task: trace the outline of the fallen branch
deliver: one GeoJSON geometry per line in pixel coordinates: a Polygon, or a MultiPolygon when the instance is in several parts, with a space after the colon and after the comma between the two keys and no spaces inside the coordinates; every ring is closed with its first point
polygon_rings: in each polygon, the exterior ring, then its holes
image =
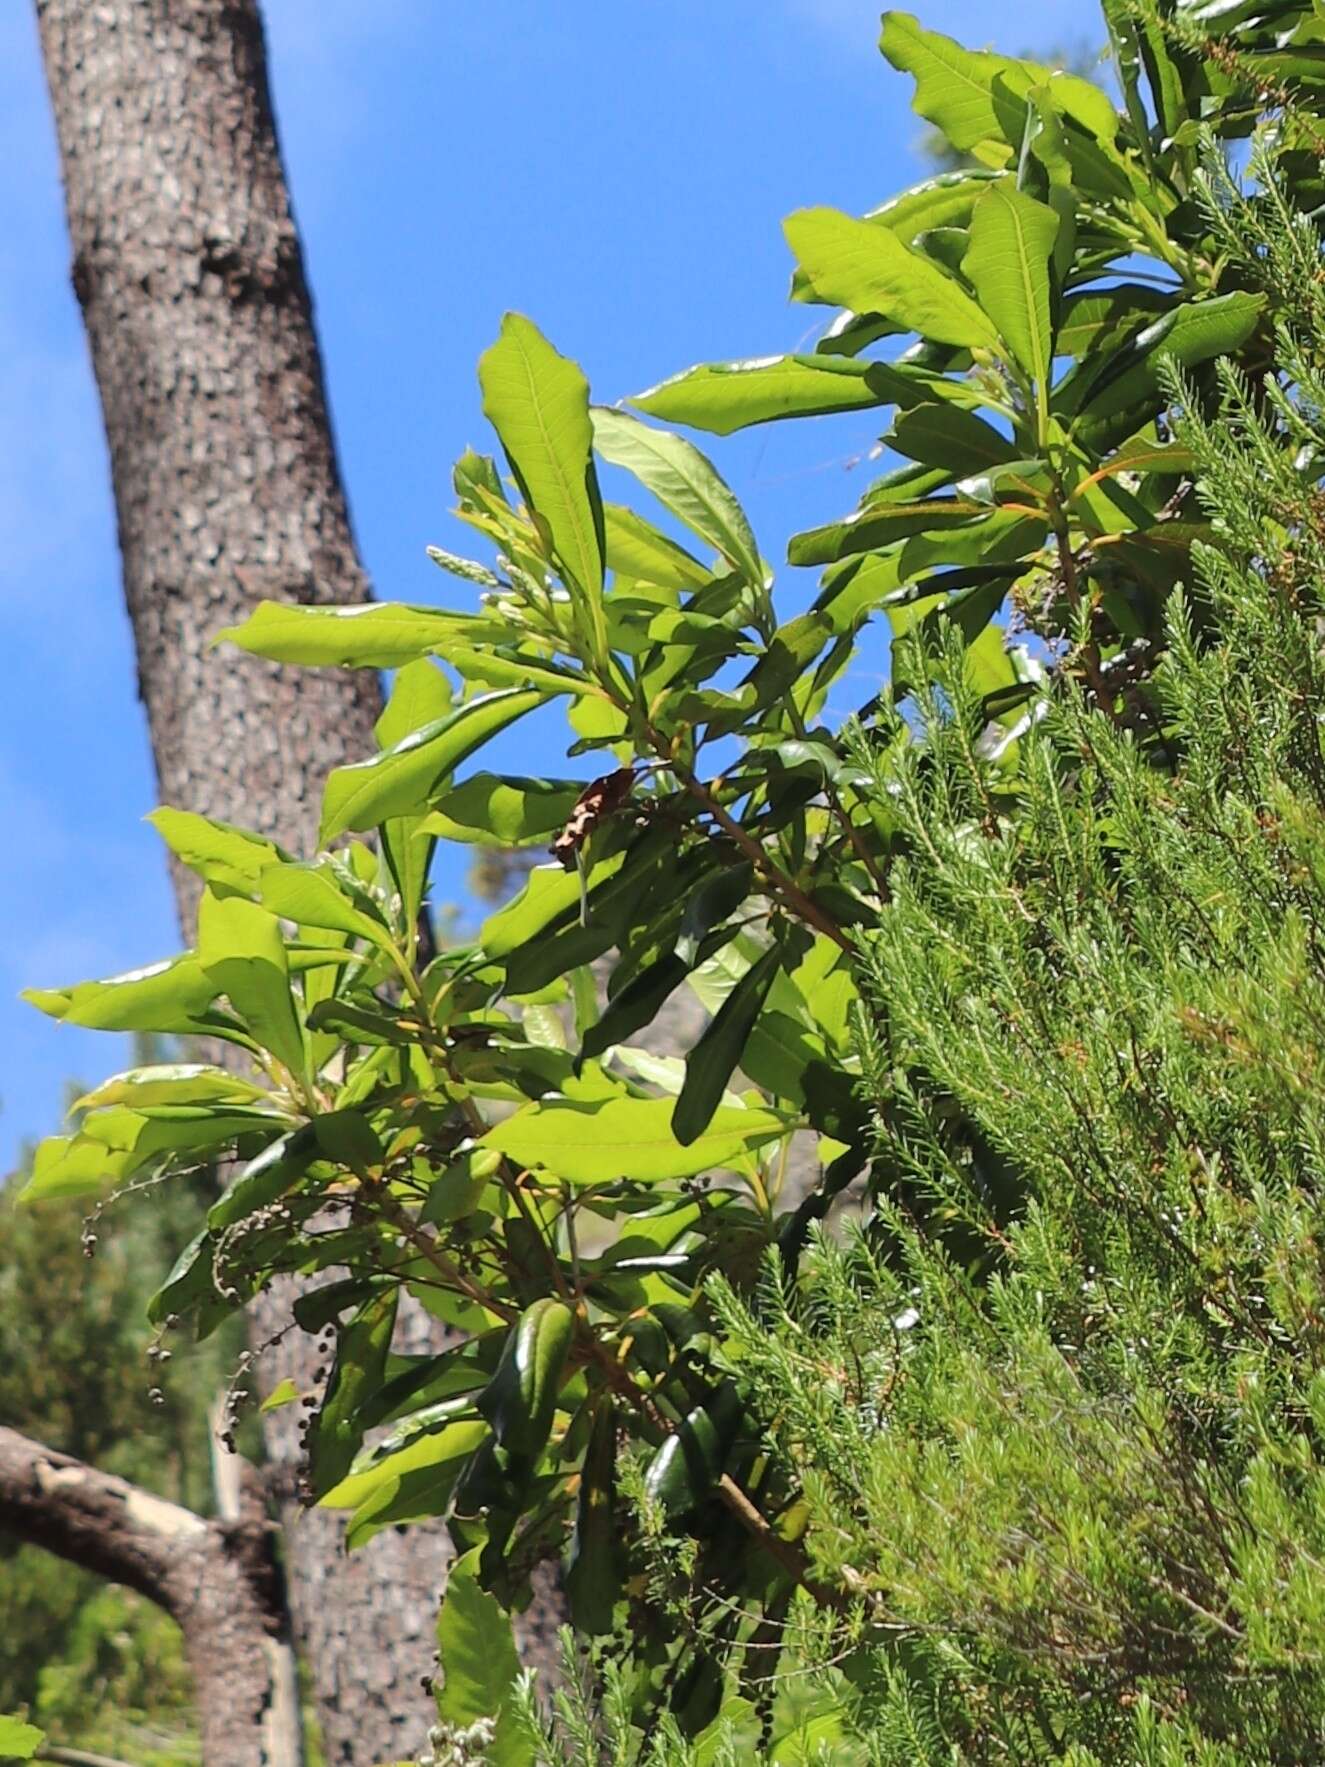
{"type": "MultiPolygon", "coordinates": [[[[137,1592],[165,1609],[180,1625],[192,1670],[206,1767],[300,1767],[301,1739],[282,1685],[286,1649],[284,1603],[265,1518],[250,1508],[234,1520],[211,1521],[0,1425],[0,1528],[137,1592]]],[[[65,1749],[59,1758],[88,1767],[94,1757],[65,1749]]]]}

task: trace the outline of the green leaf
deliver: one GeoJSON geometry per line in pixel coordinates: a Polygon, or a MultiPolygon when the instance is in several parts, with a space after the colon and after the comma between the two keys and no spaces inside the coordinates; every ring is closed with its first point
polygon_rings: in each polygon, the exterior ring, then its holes
{"type": "Polygon", "coordinates": [[[1022,142],[1026,114],[1025,95],[1034,87],[1047,86],[1056,107],[1075,118],[1089,134],[1108,147],[1117,133],[1118,117],[1106,94],[1089,82],[1029,61],[968,49],[943,34],[924,29],[911,14],[890,12],[884,14],[880,50],[894,67],[915,77],[914,110],[941,130],[955,150],[976,154],[986,165],[1007,165],[1022,142]]]}
{"type": "Polygon", "coordinates": [[[391,938],[385,924],[355,907],[340,887],[335,869],[325,861],[311,862],[293,862],[267,866],[259,876],[257,892],[262,906],[278,916],[304,926],[348,933],[380,946],[388,944],[391,938]]]}
{"type": "Polygon", "coordinates": [[[678,1141],[671,1127],[672,1100],[620,1096],[587,1102],[555,1097],[532,1103],[486,1133],[482,1144],[499,1150],[526,1168],[542,1168],[555,1177],[575,1184],[597,1184],[625,1179],[648,1182],[692,1176],[710,1168],[724,1166],[787,1132],[794,1122],[772,1109],[722,1106],[713,1113],[706,1128],[688,1145],[678,1141]]]}
{"type": "Polygon", "coordinates": [[[368,1464],[352,1471],[320,1499],[320,1507],[359,1510],[386,1485],[398,1484],[402,1475],[425,1469],[434,1469],[452,1459],[467,1457],[490,1435],[486,1422],[470,1418],[448,1423],[441,1429],[420,1430],[410,1436],[405,1445],[383,1454],[379,1448],[368,1464]]]}
{"type": "Polygon", "coordinates": [[[397,671],[387,704],[375,724],[374,733],[381,749],[390,748],[415,731],[446,716],[454,704],[452,687],[445,674],[430,658],[425,657],[406,664],[397,671]]]}
{"type": "Polygon", "coordinates": [[[688,441],[668,431],[656,430],[620,410],[597,406],[592,411],[594,446],[604,459],[629,471],[689,528],[713,545],[746,582],[762,588],[766,576],[752,531],[737,499],[706,457],[688,441]]]}
{"type": "Polygon", "coordinates": [[[493,649],[467,649],[453,646],[447,652],[447,660],[465,679],[486,687],[543,687],[549,695],[595,696],[601,693],[600,689],[580,671],[534,660],[526,651],[513,655],[502,654],[493,649]]]}
{"type": "MultiPolygon", "coordinates": [[[[480,943],[487,956],[498,959],[508,956],[563,919],[580,901],[580,880],[559,864],[539,866],[533,869],[520,893],[482,925],[480,943]]],[[[590,891],[619,872],[627,856],[624,850],[591,866],[585,887],[590,891]]]]}
{"type": "MultiPolygon", "coordinates": [[[[387,705],[375,725],[375,735],[381,748],[390,748],[420,728],[444,718],[453,707],[453,692],[448,678],[427,658],[406,665],[397,672],[387,705]]],[[[387,819],[381,826],[381,841],[387,864],[400,897],[400,919],[407,928],[416,926],[426,887],[435,842],[427,836],[420,838],[418,816],[408,815],[387,819]]]]}
{"type": "Polygon", "coordinates": [[[998,349],[997,331],[980,308],[953,278],[886,229],[826,207],[797,211],[783,225],[794,254],[820,300],[859,312],[877,312],[928,339],[957,346],[998,349]]]}
{"type": "Polygon", "coordinates": [[[314,1499],[319,1500],[346,1476],[365,1433],[357,1415],[362,1405],[382,1385],[396,1316],[398,1290],[393,1286],[369,1299],[340,1333],[335,1362],[324,1401],[314,1417],[308,1440],[308,1477],[314,1499]]]}
{"type": "Polygon", "coordinates": [[[622,1591],[623,1570],[620,1525],[615,1510],[614,1474],[617,1425],[611,1400],[605,1397],[596,1410],[581,1470],[575,1522],[565,1583],[576,1631],[589,1635],[601,1635],[612,1631],[614,1609],[622,1591]]]}
{"type": "Polygon", "coordinates": [[[443,1684],[437,1695],[438,1714],[445,1722],[463,1727],[485,1718],[496,1719],[496,1734],[484,1750],[484,1759],[493,1767],[532,1767],[534,1751],[516,1723],[512,1695],[520,1670],[510,1622],[493,1596],[480,1589],[478,1582],[480,1551],[477,1547],[452,1563],[447,1573],[446,1591],[438,1622],[438,1638],[443,1684]]]}
{"type": "Polygon", "coordinates": [[[509,313],[503,318],[499,339],[479,360],[484,413],[497,431],[528,506],[547,524],[556,558],[566,574],[591,598],[602,597],[605,563],[603,516],[592,455],[593,441],[588,402],[588,384],[577,365],[559,354],[527,317],[509,313]]]}
{"type": "Polygon", "coordinates": [[[1171,355],[1182,367],[1191,368],[1216,356],[1237,351],[1257,328],[1266,296],[1240,291],[1174,308],[1140,332],[1084,390],[1075,426],[1101,446],[1121,427],[1125,435],[1139,423],[1138,409],[1153,404],[1159,394],[1158,363],[1164,355],[1171,355]]]}
{"type": "Polygon", "coordinates": [[[328,778],[324,793],[321,838],[326,843],[348,829],[366,830],[390,818],[408,814],[424,806],[455,767],[498,732],[545,700],[544,691],[508,689],[469,701],[445,717],[411,734],[391,748],[362,762],[335,769],[328,778]]]}
{"type": "Polygon", "coordinates": [[[14,1716],[0,1714],[0,1760],[29,1760],[45,1739],[45,1733],[40,1729],[14,1716]]]}
{"type": "Polygon", "coordinates": [[[636,1032],[651,1023],[664,1003],[684,980],[687,972],[687,963],[674,952],[668,952],[643,968],[610,1002],[601,1017],[585,1033],[582,1040],[579,1061],[595,1059],[613,1045],[624,1042],[636,1032]]]}
{"type": "Polygon", "coordinates": [[[437,799],[434,811],[418,826],[424,831],[455,841],[514,847],[542,842],[565,825],[584,787],[582,782],[477,773],[437,799]]]}
{"type": "Polygon", "coordinates": [[[971,497],[960,496],[933,496],[908,502],[867,503],[839,521],[794,535],[788,543],[788,562],[798,566],[830,564],[877,549],[910,536],[983,525],[987,507],[971,497]]]}
{"type": "Polygon", "coordinates": [[[531,1304],[511,1328],[494,1376],[477,1400],[478,1410],[488,1421],[500,1446],[525,1457],[539,1454],[547,1440],[574,1330],[574,1316],[569,1306],[545,1296],[531,1304]]]}
{"type": "Polygon", "coordinates": [[[201,815],[161,806],[144,819],[157,830],[171,852],[184,864],[209,883],[222,885],[243,894],[252,894],[257,876],[265,866],[290,857],[272,841],[249,831],[201,815]]]}
{"type": "Polygon", "coordinates": [[[77,1111],[101,1108],[115,1104],[124,1104],[136,1109],[146,1105],[173,1103],[195,1104],[264,1099],[267,1095],[263,1088],[224,1069],[204,1064],[158,1064],[130,1070],[110,1078],[76,1100],[72,1108],[77,1111]]]}
{"type": "Polygon", "coordinates": [[[673,1109],[672,1128],[679,1143],[690,1146],[706,1129],[737,1066],[783,957],[780,946],[774,945],[742,976],[687,1058],[685,1083],[673,1109]]]}
{"type": "Polygon", "coordinates": [[[363,1475],[352,1474],[322,1502],[329,1507],[343,1507],[337,1496],[360,1481],[371,1482],[371,1489],[357,1502],[346,1526],[346,1548],[355,1551],[388,1526],[397,1527],[445,1514],[454,1487],[475,1453],[490,1438],[486,1423],[475,1420],[459,1420],[442,1429],[431,1430],[363,1475]]]}
{"type": "Polygon", "coordinates": [[[208,1227],[218,1231],[275,1201],[292,1188],[304,1174],[317,1152],[311,1131],[304,1127],[274,1141],[243,1168],[208,1212],[208,1227]]]}
{"type": "Polygon", "coordinates": [[[630,399],[630,404],[663,421],[679,423],[726,436],[749,426],[789,417],[829,414],[890,404],[896,396],[896,374],[886,365],[828,356],[791,355],[702,365],[691,368],[630,399]]]}
{"type": "Polygon", "coordinates": [[[440,1224],[456,1220],[468,1214],[477,1206],[485,1188],[500,1169],[500,1156],[491,1149],[473,1147],[461,1153],[432,1179],[419,1220],[421,1225],[440,1224]]]}
{"type": "Polygon", "coordinates": [[[387,603],[346,606],[302,606],[281,602],[263,601],[245,623],[219,631],[214,642],[229,641],[245,650],[278,662],[315,666],[395,668],[465,641],[488,626],[488,622],[425,607],[387,603]]]}
{"type": "Polygon", "coordinates": [[[166,1034],[207,1033],[211,1027],[203,1015],[220,990],[192,953],[99,981],[86,982],[62,989],[26,989],[21,997],[52,1017],[86,1028],[119,1031],[154,1031],[166,1034]]]}
{"type": "Polygon", "coordinates": [[[1063,313],[1056,342],[1057,355],[1102,361],[1130,334],[1172,307],[1172,297],[1167,293],[1144,284],[1123,282],[1105,290],[1088,290],[1068,296],[1063,305],[1063,313]]]}
{"type": "Polygon", "coordinates": [[[286,952],[277,919],[265,909],[238,896],[218,898],[209,887],[203,894],[198,914],[198,958],[208,981],[226,997],[260,1044],[295,1074],[302,1074],[305,1063],[304,1040],[291,993],[286,952]]]}
{"type": "Polygon", "coordinates": [[[18,1194],[24,1203],[97,1193],[120,1178],[127,1160],[125,1150],[113,1150],[83,1135],[44,1137],[34,1152],[31,1175],[18,1194]]]}
{"type": "Polygon", "coordinates": [[[728,1383],[719,1388],[706,1404],[694,1408],[655,1453],[645,1474],[644,1487],[649,1496],[661,1504],[668,1516],[691,1510],[713,1487],[723,1474],[740,1419],[742,1409],[734,1388],[728,1383]]]}
{"type": "Polygon", "coordinates": [[[707,567],[645,519],[625,506],[609,503],[604,505],[608,565],[614,572],[651,585],[679,592],[698,590],[710,580],[711,574],[707,567]]]}
{"type": "Polygon", "coordinates": [[[1014,458],[1013,445],[993,426],[975,414],[947,403],[919,405],[898,415],[886,439],[893,448],[915,462],[947,471],[953,479],[971,476],[1014,458]]]}
{"type": "Polygon", "coordinates": [[[985,313],[992,319],[1016,360],[1039,388],[1048,389],[1053,353],[1049,264],[1060,221],[1055,211],[1003,183],[989,189],[974,206],[968,247],[962,269],[975,287],[985,313]]]}
{"type": "Polygon", "coordinates": [[[303,1396],[292,1378],[284,1377],[260,1403],[259,1411],[265,1413],[282,1408],[289,1404],[299,1402],[303,1396]]]}

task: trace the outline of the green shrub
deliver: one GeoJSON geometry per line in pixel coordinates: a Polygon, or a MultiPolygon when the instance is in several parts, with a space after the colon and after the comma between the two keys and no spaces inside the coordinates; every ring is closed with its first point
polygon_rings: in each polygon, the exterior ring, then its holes
{"type": "Polygon", "coordinates": [[[277,1396],[308,1407],[309,1498],[349,1509],[351,1545],[384,1527],[444,1513],[460,1550],[443,1606],[439,1745],[507,1761],[610,1760],[1300,1760],[1319,1755],[1314,1211],[1319,729],[1319,22],[1308,6],[1105,8],[1127,112],[1079,77],[965,49],[890,13],[881,45],[965,164],[859,220],[819,208],[791,217],[797,298],[842,309],[813,354],[696,368],[630,402],[648,416],[708,429],[890,406],[886,445],[902,458],[849,516],[791,540],[791,563],[825,567],[813,606],[779,623],[767,568],[733,493],[692,443],[590,398],[582,374],[516,315],[479,365],[485,405],[512,472],[472,452],[455,469],[461,516],[496,546],[496,567],[434,555],[482,591],[478,612],[261,606],[229,639],[278,661],[397,670],[376,756],[330,775],[317,858],[172,808],[155,825],[205,884],[196,950],[134,976],[33,993],[56,1018],[228,1041],[235,1067],[141,1068],[92,1094],[71,1133],[39,1150],[31,1195],[75,1194],[226,1153],[237,1169],[153,1303],[155,1321],[207,1335],[278,1273],[327,1274],[292,1322],[335,1341],[326,1390],[277,1396]],[[418,963],[417,919],[436,838],[553,850],[472,944],[418,963]],[[581,1660],[552,1720],[520,1693],[505,1615],[546,1557],[562,1559],[581,1660]],[[568,701],[572,753],[606,756],[595,781],[456,774],[499,731],[555,698],[568,701]],[[896,638],[889,686],[840,727],[824,711],[862,629],[882,619],[896,638]],[[682,1062],[636,1040],[683,985],[713,1016],[682,1062]],[[402,1290],[454,1329],[454,1348],[421,1358],[391,1348],[402,1290]],[[599,492],[594,455],[627,469],[687,534],[687,544],[599,492]],[[820,1179],[803,1201],[779,1199],[793,1136],[816,1135],[820,1179]],[[815,1226],[859,1178],[868,1219],[837,1245],[815,1226]],[[1220,156],[1251,135],[1253,176],[1239,188],[1220,156]]]}

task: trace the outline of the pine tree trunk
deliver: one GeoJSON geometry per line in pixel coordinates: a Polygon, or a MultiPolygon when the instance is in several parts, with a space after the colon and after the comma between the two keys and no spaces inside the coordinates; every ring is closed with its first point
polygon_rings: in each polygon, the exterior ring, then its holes
{"type": "MultiPolygon", "coordinates": [[[[336,604],[368,599],[338,469],[308,291],[275,132],[257,0],[36,0],[44,58],[59,136],[77,292],[85,320],[109,443],[126,596],[162,801],[271,833],[297,852],[315,850],[320,787],[329,768],[371,753],[380,692],[375,674],[290,670],[207,646],[219,628],[241,619],[263,598],[336,604]]],[[[419,1749],[431,1710],[419,1684],[433,1666],[434,1617],[449,1551],[442,1529],[387,1532],[347,1559],[336,1517],[297,1508],[297,1407],[269,1414],[266,1445],[277,1476],[294,1631],[309,1664],[329,1767],[401,1760],[419,1749]]],[[[312,1388],[318,1346],[294,1332],[269,1372],[312,1388]]],[[[259,1304],[254,1330],[261,1339],[288,1320],[288,1293],[259,1304]]],[[[196,911],[196,879],[177,868],[174,882],[187,937],[196,911]]]]}

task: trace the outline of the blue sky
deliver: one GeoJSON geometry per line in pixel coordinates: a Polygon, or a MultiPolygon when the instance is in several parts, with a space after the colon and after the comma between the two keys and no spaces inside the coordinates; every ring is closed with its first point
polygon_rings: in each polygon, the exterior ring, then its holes
{"type": "MultiPolygon", "coordinates": [[[[360,545],[379,597],[436,603],[465,595],[425,560],[429,542],[468,550],[468,534],[449,518],[449,465],[469,442],[488,448],[473,369],[507,307],[523,310],[584,366],[599,399],[614,400],[697,360],[770,353],[804,344],[815,311],[785,302],[790,263],[778,223],[793,208],[819,202],[861,212],[924,174],[908,86],[876,54],[878,8],[864,0],[577,0],[555,7],[542,0],[266,0],[272,82],[293,196],[305,243],[339,442],[360,545]]],[[[97,1078],[126,1060],[119,1040],[58,1026],[16,1001],[22,985],[56,985],[152,961],[179,944],[163,860],[143,817],[156,800],[120,589],[105,445],[68,265],[55,151],[30,6],[0,8],[0,210],[7,223],[0,282],[0,590],[8,657],[0,715],[0,819],[10,842],[0,884],[0,1173],[23,1139],[57,1129],[67,1080],[97,1078]]],[[[766,556],[781,558],[787,534],[852,507],[878,420],[843,418],[755,430],[709,449],[749,510],[766,556]]],[[[928,0],[923,21],[970,44],[1012,51],[1076,46],[1101,34],[1070,0],[1031,0],[1008,10],[961,0],[928,0]]],[[[513,731],[501,761],[513,770],[554,771],[553,757],[513,731]]],[[[440,869],[435,895],[462,900],[465,857],[440,869]]],[[[793,611],[810,585],[785,571],[778,592],[793,611]]],[[[856,684],[868,698],[871,660],[864,658],[856,684]]]]}

